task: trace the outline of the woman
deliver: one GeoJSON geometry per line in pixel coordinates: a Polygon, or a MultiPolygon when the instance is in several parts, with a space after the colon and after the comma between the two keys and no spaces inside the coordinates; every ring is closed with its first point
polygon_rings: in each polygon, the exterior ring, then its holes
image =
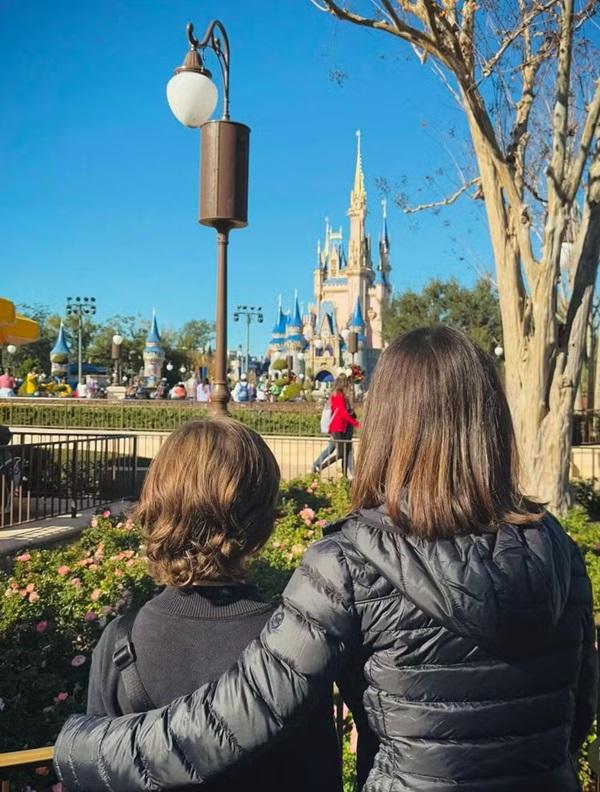
{"type": "MultiPolygon", "coordinates": [[[[266,443],[255,431],[230,418],[187,422],[166,439],[152,463],[133,517],[142,529],[149,574],[164,589],[136,613],[117,618],[107,626],[93,654],[88,693],[88,714],[116,716],[160,707],[218,677],[232,665],[249,642],[258,636],[274,609],[246,579],[252,557],[271,536],[277,509],[280,476],[278,465],[266,443]]],[[[260,792],[279,792],[283,784],[287,792],[341,792],[341,771],[333,715],[333,701],[329,691],[297,731],[240,769],[228,770],[202,788],[216,792],[239,792],[250,775],[260,792]]]]}
{"type": "Polygon", "coordinates": [[[206,403],[210,402],[211,396],[211,389],[210,380],[206,377],[198,384],[196,394],[196,400],[201,403],[206,403]]]}
{"type": "Polygon", "coordinates": [[[9,370],[4,371],[0,369],[0,398],[10,398],[15,397],[16,380],[9,370]]]}
{"type": "Polygon", "coordinates": [[[118,720],[77,716],[68,721],[56,745],[56,764],[69,790],[184,789],[241,760],[294,724],[335,676],[357,722],[359,787],[368,792],[574,792],[579,790],[575,760],[593,719],[598,672],[590,584],[579,550],[553,517],[519,491],[516,449],[508,406],[491,359],[459,331],[440,327],[413,331],[398,338],[384,351],[370,387],[353,490],[354,513],[329,529],[328,536],[311,547],[283,593],[283,603],[260,636],[224,676],[164,709],[118,720]]]}
{"type": "Polygon", "coordinates": [[[345,374],[340,374],[335,380],[329,400],[331,419],[328,430],[331,438],[328,444],[312,465],[312,472],[317,473],[326,467],[340,459],[342,460],[342,472],[344,476],[352,473],[352,445],[353,429],[360,426],[354,415],[350,402],[350,384],[348,378],[345,374]]]}

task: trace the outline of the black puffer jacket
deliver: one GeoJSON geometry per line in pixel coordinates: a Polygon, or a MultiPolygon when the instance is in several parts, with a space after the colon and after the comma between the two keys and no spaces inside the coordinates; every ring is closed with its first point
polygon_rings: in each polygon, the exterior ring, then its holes
{"type": "Polygon", "coordinates": [[[380,511],[354,514],[326,538],[312,546],[284,592],[284,605],[273,615],[263,633],[221,679],[161,710],[114,720],[79,715],[69,720],[56,745],[56,765],[68,790],[153,790],[188,787],[235,763],[282,731],[330,679],[338,676],[362,727],[361,741],[377,756],[362,755],[361,766],[373,764],[363,789],[372,792],[508,792],[574,792],[579,789],[573,757],[592,722],[597,674],[590,586],[579,551],[551,516],[537,527],[502,526],[497,533],[432,542],[406,537],[380,511]]]}

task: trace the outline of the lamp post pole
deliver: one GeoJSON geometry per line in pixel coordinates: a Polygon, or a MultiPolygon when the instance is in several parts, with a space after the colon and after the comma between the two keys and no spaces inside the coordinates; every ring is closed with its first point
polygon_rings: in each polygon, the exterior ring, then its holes
{"type": "Polygon", "coordinates": [[[112,336],[112,344],[111,355],[113,362],[113,385],[119,385],[121,376],[120,373],[121,346],[123,342],[123,337],[118,333],[112,336]]]}
{"type": "Polygon", "coordinates": [[[233,316],[234,321],[238,322],[241,316],[245,316],[246,326],[246,343],[245,366],[245,373],[249,374],[250,352],[250,328],[253,317],[254,319],[255,317],[258,323],[262,323],[264,319],[261,307],[238,305],[233,316]]]}
{"type": "Polygon", "coordinates": [[[78,297],[73,298],[69,297],[67,299],[66,312],[68,316],[77,316],[78,338],[78,387],[82,382],[82,320],[84,316],[93,316],[96,312],[96,301],[95,297],[78,297]]]}
{"type": "Polygon", "coordinates": [[[230,395],[227,382],[227,293],[229,232],[234,228],[244,228],[247,224],[248,170],[250,129],[243,124],[232,122],[229,117],[229,94],[230,50],[228,36],[221,22],[213,19],[209,24],[204,37],[199,41],[193,34],[193,24],[188,24],[186,30],[190,48],[181,67],[177,68],[167,87],[167,99],[176,118],[186,126],[201,129],[200,213],[198,222],[217,230],[217,282],[215,332],[216,339],[215,362],[215,374],[210,406],[215,414],[226,414],[230,395]],[[214,53],[221,69],[223,85],[223,115],[220,121],[209,121],[217,103],[217,90],[202,60],[202,54],[208,49],[214,53]]]}

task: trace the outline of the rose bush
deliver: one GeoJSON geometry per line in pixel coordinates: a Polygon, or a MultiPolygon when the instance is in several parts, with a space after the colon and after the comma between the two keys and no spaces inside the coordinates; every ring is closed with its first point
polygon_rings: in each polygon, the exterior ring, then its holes
{"type": "MultiPolygon", "coordinates": [[[[102,512],[96,515],[78,540],[65,547],[26,551],[9,560],[6,570],[0,573],[0,752],[53,744],[62,724],[70,714],[85,711],[87,682],[92,651],[108,621],[127,605],[140,606],[156,592],[156,586],[147,575],[137,527],[124,517],[102,512]]],[[[307,480],[282,485],[280,514],[274,533],[253,566],[251,576],[268,597],[277,598],[307,546],[322,535],[322,526],[349,510],[347,484],[307,480]]],[[[51,771],[28,769],[0,775],[12,779],[15,789],[51,790],[56,781],[51,771]]]]}

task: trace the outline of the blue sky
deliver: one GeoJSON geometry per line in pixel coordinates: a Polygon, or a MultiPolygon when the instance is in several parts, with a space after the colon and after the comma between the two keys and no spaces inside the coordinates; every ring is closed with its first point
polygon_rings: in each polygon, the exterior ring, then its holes
{"type": "MultiPolygon", "coordinates": [[[[317,238],[322,236],[325,216],[344,229],[355,158],[355,130],[361,128],[372,235],[380,230],[380,179],[411,194],[417,203],[442,197],[443,185],[457,187],[453,166],[448,166],[448,147],[459,160],[465,127],[449,95],[427,66],[420,66],[410,49],[390,38],[340,23],[318,12],[308,0],[103,0],[94,4],[87,0],[0,0],[0,107],[0,293],[18,302],[41,303],[60,313],[67,295],[95,295],[100,319],[116,313],[138,313],[147,318],[155,305],[160,323],[176,327],[188,319],[214,317],[215,241],[213,230],[198,226],[198,133],[184,128],[172,117],[165,100],[165,84],[186,53],[185,22],[193,21],[199,34],[211,18],[219,17],[227,28],[232,45],[231,117],[252,127],[249,228],[232,232],[230,250],[230,317],[236,303],[262,304],[267,321],[253,331],[253,351],[264,351],[280,292],[289,304],[297,287],[301,300],[310,301],[317,238]],[[443,167],[446,175],[428,187],[423,179],[443,167]],[[330,77],[334,70],[346,73],[341,85],[330,77]]],[[[395,205],[389,208],[394,288],[420,288],[429,278],[454,276],[468,283],[475,278],[474,266],[489,266],[490,257],[483,213],[469,200],[438,214],[405,215],[395,205]]],[[[243,328],[230,321],[230,347],[242,341],[243,328]]]]}

